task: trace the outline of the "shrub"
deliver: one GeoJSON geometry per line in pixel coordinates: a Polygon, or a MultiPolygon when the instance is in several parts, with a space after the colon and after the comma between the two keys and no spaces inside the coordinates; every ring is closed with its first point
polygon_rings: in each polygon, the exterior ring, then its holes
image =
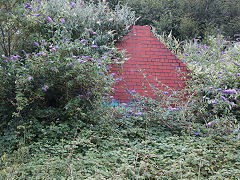
{"type": "MultiPolygon", "coordinates": [[[[81,1],[68,3],[68,0],[54,1],[35,1],[19,6],[23,13],[22,15],[12,13],[10,18],[17,16],[16,21],[20,17],[18,33],[14,35],[12,40],[21,45],[22,50],[15,46],[11,47],[11,54],[3,52],[1,60],[1,77],[0,84],[2,88],[0,92],[1,104],[0,114],[1,120],[1,136],[3,136],[4,146],[12,142],[9,138],[23,137],[23,142],[29,142],[37,139],[47,137],[53,140],[61,139],[61,135],[68,134],[73,135],[72,127],[77,126],[75,122],[83,122],[80,126],[93,123],[89,118],[89,114],[93,108],[94,103],[107,98],[112,86],[114,82],[114,78],[109,72],[111,65],[120,63],[124,59],[121,52],[117,52],[114,46],[114,42],[128,31],[129,27],[134,24],[135,19],[134,14],[128,7],[118,5],[114,10],[110,10],[107,5],[101,3],[95,4],[91,2],[87,3],[81,1]],[[18,42],[20,36],[25,40],[22,43],[18,42]],[[72,132],[64,132],[69,129],[72,132]],[[9,132],[12,136],[8,136],[9,132]]],[[[3,23],[8,23],[8,17],[3,23]]]]}
{"type": "Polygon", "coordinates": [[[232,43],[226,40],[219,36],[220,37],[214,38],[209,38],[208,42],[209,46],[200,43],[196,40],[192,43],[188,44],[184,47],[184,51],[183,58],[189,66],[193,72],[193,81],[191,81],[190,86],[195,91],[200,95],[202,103],[204,103],[208,108],[206,109],[209,114],[220,116],[226,116],[232,114],[237,115],[236,111],[239,111],[239,59],[239,43],[232,43]]]}

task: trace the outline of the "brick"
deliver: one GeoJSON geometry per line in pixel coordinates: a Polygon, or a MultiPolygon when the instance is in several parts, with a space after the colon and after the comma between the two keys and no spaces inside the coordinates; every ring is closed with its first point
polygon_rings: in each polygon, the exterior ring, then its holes
{"type": "Polygon", "coordinates": [[[129,29],[141,30],[145,30],[150,31],[150,27],[148,26],[133,26],[129,29]]]}
{"type": "MultiPolygon", "coordinates": [[[[130,59],[123,64],[123,71],[117,73],[125,79],[120,82],[116,83],[116,89],[119,90],[115,92],[114,97],[120,102],[128,102],[132,100],[127,92],[126,94],[126,89],[134,89],[141,94],[146,96],[153,97],[153,88],[149,86],[149,84],[153,85],[159,89],[164,89],[164,87],[160,87],[162,83],[172,88],[179,89],[183,88],[185,86],[184,81],[181,80],[183,75],[177,75],[177,69],[181,68],[181,70],[186,72],[188,70],[186,66],[150,32],[150,27],[146,26],[133,26],[130,33],[121,39],[123,41],[119,41],[116,46],[120,50],[126,49],[126,54],[130,59]],[[147,78],[143,78],[143,74],[145,74],[147,78]]],[[[118,70],[114,65],[111,71],[116,73],[118,70]]]]}

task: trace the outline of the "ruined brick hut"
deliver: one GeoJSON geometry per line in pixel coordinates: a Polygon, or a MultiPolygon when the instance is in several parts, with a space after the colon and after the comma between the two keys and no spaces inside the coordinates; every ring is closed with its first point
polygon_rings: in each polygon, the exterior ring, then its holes
{"type": "Polygon", "coordinates": [[[151,31],[149,26],[133,26],[128,34],[122,38],[122,40],[117,43],[117,47],[121,50],[125,50],[129,60],[125,62],[120,70],[116,67],[113,67],[111,71],[117,74],[116,78],[120,79],[115,86],[115,91],[113,95],[115,100],[119,102],[127,102],[131,101],[130,93],[135,91],[141,95],[153,97],[154,89],[165,90],[165,87],[169,87],[169,89],[182,89],[184,86],[184,82],[183,78],[179,76],[179,71],[183,72],[187,72],[187,67],[177,58],[175,54],[171,52],[168,48],[155,37],[151,31]]]}

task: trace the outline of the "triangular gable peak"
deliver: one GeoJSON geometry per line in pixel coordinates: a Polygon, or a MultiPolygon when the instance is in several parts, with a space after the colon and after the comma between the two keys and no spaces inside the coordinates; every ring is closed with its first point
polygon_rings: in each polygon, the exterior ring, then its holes
{"type": "Polygon", "coordinates": [[[117,47],[121,50],[125,50],[129,60],[124,63],[120,72],[115,66],[110,70],[118,75],[116,75],[119,80],[114,87],[115,91],[113,95],[115,99],[119,102],[127,102],[131,101],[130,93],[135,91],[141,95],[153,97],[154,89],[158,89],[166,91],[169,91],[169,89],[182,89],[184,86],[184,81],[182,77],[179,77],[179,70],[187,72],[187,67],[162,43],[155,37],[151,31],[149,26],[133,26],[130,32],[125,36],[117,43],[117,47]],[[164,88],[168,86],[168,89],[164,88]]]}

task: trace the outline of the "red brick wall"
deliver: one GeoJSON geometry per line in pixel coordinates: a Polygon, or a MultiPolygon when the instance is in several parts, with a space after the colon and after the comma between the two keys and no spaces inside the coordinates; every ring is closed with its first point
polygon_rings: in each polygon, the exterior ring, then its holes
{"type": "Polygon", "coordinates": [[[166,85],[171,89],[180,89],[184,87],[184,83],[183,78],[179,77],[178,70],[179,69],[186,72],[187,68],[178,58],[155,37],[148,26],[133,26],[131,32],[126,35],[121,41],[117,43],[117,46],[120,50],[125,49],[129,60],[124,63],[122,67],[121,72],[114,66],[111,71],[117,74],[115,77],[121,79],[115,86],[114,98],[120,102],[127,102],[132,101],[128,92],[134,90],[138,93],[142,95],[153,97],[153,93],[154,91],[152,87],[154,87],[164,91],[171,91],[169,90],[165,90],[166,85]]]}

